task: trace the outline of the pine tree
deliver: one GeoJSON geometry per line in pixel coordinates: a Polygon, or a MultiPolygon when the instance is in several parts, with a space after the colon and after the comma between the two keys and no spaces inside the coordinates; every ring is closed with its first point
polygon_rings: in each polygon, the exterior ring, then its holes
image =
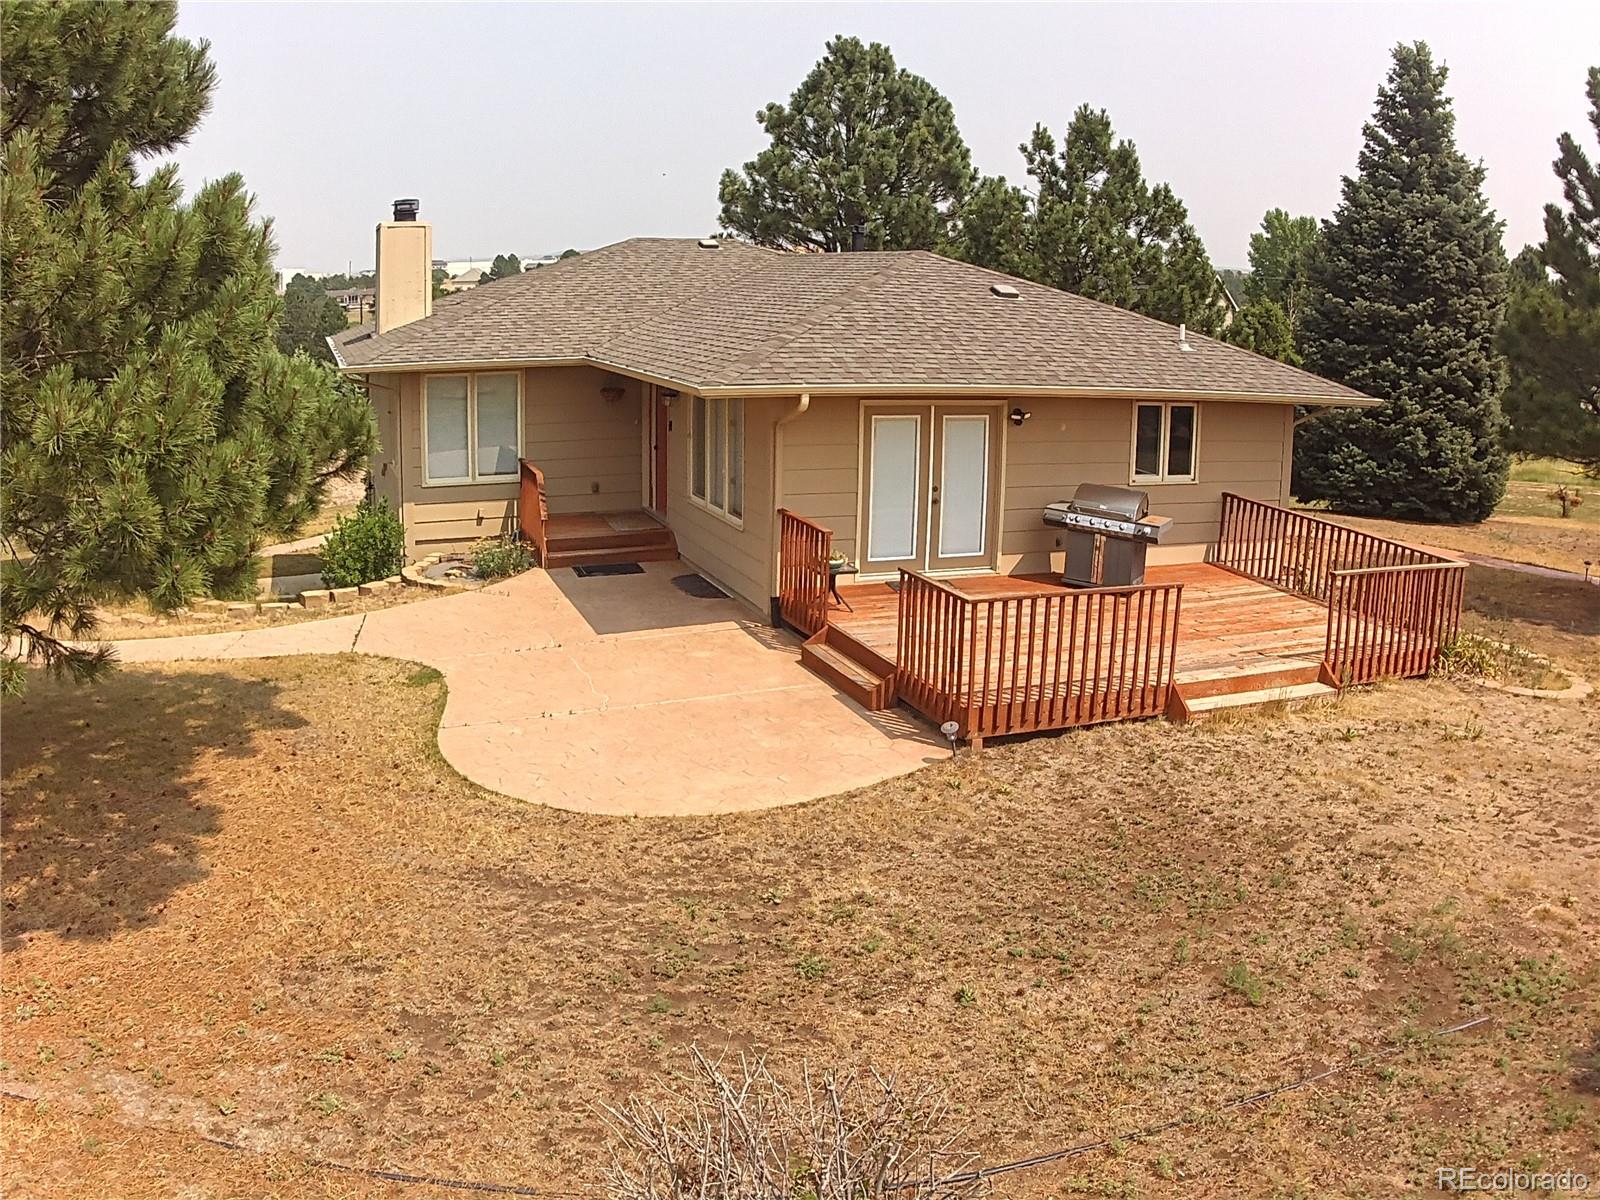
{"type": "Polygon", "coordinates": [[[1296,487],[1300,499],[1328,501],[1337,511],[1443,522],[1477,521],[1490,515],[1504,493],[1508,464],[1502,445],[1501,368],[1493,343],[1508,287],[1499,223],[1482,194],[1484,169],[1466,159],[1454,145],[1454,115],[1444,89],[1448,71],[1434,63],[1426,44],[1397,46],[1392,70],[1379,92],[1375,118],[1365,126],[1358,175],[1344,179],[1341,204],[1324,231],[1311,271],[1312,295],[1302,327],[1301,349],[1309,369],[1385,401],[1375,410],[1342,410],[1305,424],[1297,440],[1296,487]]]}
{"type": "Polygon", "coordinates": [[[740,171],[725,170],[719,188],[722,228],[760,245],[833,251],[850,249],[854,226],[865,225],[868,249],[934,249],[946,243],[952,230],[952,212],[973,182],[970,154],[957,128],[950,102],[923,78],[898,68],[888,46],[838,36],[826,44],[826,53],[791,96],[788,106],[772,103],[756,116],[772,142],[740,171]]]}
{"type": "Polygon", "coordinates": [[[523,267],[519,257],[514,254],[497,254],[492,261],[488,274],[484,282],[495,280],[522,273],[523,267]]]}
{"type": "Polygon", "coordinates": [[[319,361],[333,362],[326,338],[347,328],[348,323],[344,308],[339,301],[328,295],[324,282],[298,273],[284,289],[282,313],[276,333],[276,342],[280,351],[286,354],[302,352],[319,361]]]}
{"type": "MultiPolygon", "coordinates": [[[[1509,445],[1520,452],[1567,458],[1583,464],[1590,475],[1600,476],[1600,172],[1571,134],[1561,135],[1554,170],[1562,182],[1566,210],[1555,204],[1545,206],[1545,240],[1535,251],[1519,254],[1500,344],[1508,358],[1510,381],[1504,401],[1511,426],[1509,445]]],[[[1600,141],[1600,68],[1589,69],[1587,83],[1591,125],[1600,141]]]]}
{"type": "Polygon", "coordinates": [[[966,260],[1175,323],[1185,322],[1202,333],[1219,331],[1224,311],[1217,276],[1181,201],[1165,183],[1151,187],[1144,178],[1135,146],[1126,139],[1116,141],[1108,113],[1083,106],[1078,109],[1060,146],[1042,124],[1020,148],[1037,194],[1032,198],[1001,179],[982,179],[963,208],[955,252],[966,260]]]}
{"type": "Polygon", "coordinates": [[[8,693],[23,688],[25,661],[80,678],[93,677],[108,661],[105,653],[68,644],[93,636],[96,601],[134,593],[171,608],[200,593],[254,590],[254,552],[266,534],[291,533],[319,508],[328,481],[359,470],[375,439],[370,408],[358,392],[303,355],[285,357],[273,344],[278,311],[269,226],[251,219],[252,203],[237,175],[216,180],[184,204],[173,166],[139,179],[134,165],[140,156],[181,142],[207,105],[214,77],[204,49],[172,37],[173,5],[12,4],[0,8],[5,55],[0,74],[7,116],[0,193],[0,266],[7,287],[0,333],[0,523],[8,552],[0,567],[0,635],[7,645],[0,682],[8,693]]]}

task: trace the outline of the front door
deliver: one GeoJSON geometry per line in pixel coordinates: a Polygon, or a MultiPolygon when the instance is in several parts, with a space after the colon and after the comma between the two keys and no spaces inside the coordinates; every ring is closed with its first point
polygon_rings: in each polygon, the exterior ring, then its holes
{"type": "Polygon", "coordinates": [[[863,576],[890,574],[901,568],[940,573],[993,567],[998,526],[999,411],[987,406],[922,405],[918,406],[871,406],[866,409],[863,442],[863,576]]]}
{"type": "Polygon", "coordinates": [[[668,500],[668,469],[670,418],[668,401],[660,388],[652,385],[648,388],[650,400],[650,503],[657,515],[666,515],[668,500]]]}

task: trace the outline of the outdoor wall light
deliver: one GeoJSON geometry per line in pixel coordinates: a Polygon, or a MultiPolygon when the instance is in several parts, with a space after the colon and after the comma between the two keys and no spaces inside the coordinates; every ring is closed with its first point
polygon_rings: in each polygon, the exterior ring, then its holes
{"type": "Polygon", "coordinates": [[[1025,421],[1031,417],[1031,412],[1015,406],[1009,413],[1009,418],[1012,424],[1018,427],[1022,426],[1025,421]]]}

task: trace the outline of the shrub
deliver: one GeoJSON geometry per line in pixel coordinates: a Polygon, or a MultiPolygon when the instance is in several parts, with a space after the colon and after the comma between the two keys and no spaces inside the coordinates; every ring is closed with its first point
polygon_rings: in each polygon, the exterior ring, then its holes
{"type": "Polygon", "coordinates": [[[339,518],[324,542],[322,550],[322,580],[327,587],[347,587],[387,577],[398,572],[404,564],[405,538],[403,525],[384,499],[364,501],[352,515],[339,518]]]}
{"type": "Polygon", "coordinates": [[[606,1170],[607,1195],[614,1200],[697,1200],[704,1197],[807,1197],[813,1200],[958,1200],[988,1193],[985,1184],[966,1173],[976,1160],[959,1142],[948,1100],[938,1087],[858,1068],[817,1068],[803,1061],[790,1078],[779,1080],[763,1058],[740,1057],[735,1061],[712,1060],[695,1045],[687,1072],[676,1072],[657,1089],[668,1093],[660,1101],[635,1095],[619,1107],[599,1104],[612,1136],[611,1160],[606,1170]]]}
{"type": "Polygon", "coordinates": [[[508,577],[530,569],[535,565],[535,555],[528,545],[504,536],[496,538],[485,539],[474,544],[471,551],[474,572],[481,578],[493,580],[508,577]]]}

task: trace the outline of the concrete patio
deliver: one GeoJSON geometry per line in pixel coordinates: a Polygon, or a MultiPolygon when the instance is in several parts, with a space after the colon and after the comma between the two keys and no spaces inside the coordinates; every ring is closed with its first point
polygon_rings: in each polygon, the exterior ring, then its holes
{"type": "Polygon", "coordinates": [[[936,733],[901,711],[865,714],[798,663],[798,639],[762,624],[731,599],[690,596],[673,581],[690,573],[681,562],[645,563],[644,574],[579,578],[570,569],[538,570],[477,590],[360,614],[242,632],[122,641],[115,645],[125,663],[354,652],[420,661],[443,672],[450,693],[437,738],[444,757],[468,779],[502,794],[570,810],[617,815],[667,816],[745,811],[821,798],[907,772],[947,753],[936,733]]]}

